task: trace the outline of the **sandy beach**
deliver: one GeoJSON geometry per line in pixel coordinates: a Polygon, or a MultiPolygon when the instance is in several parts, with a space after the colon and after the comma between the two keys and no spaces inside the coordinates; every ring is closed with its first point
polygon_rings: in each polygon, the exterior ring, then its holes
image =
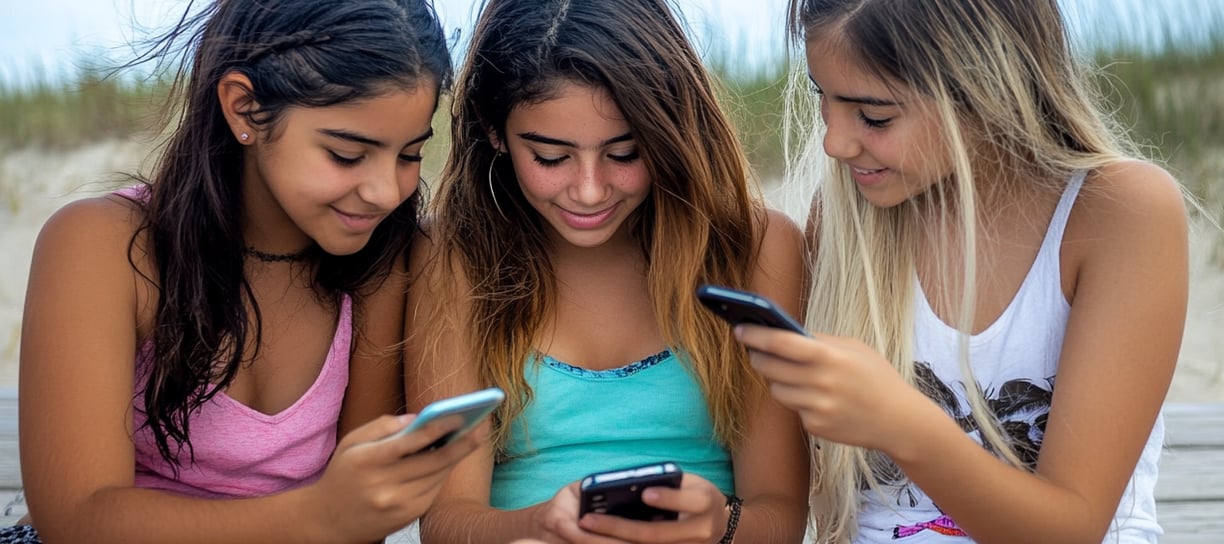
{"type": "MultiPolygon", "coordinates": [[[[109,190],[116,185],[114,173],[134,170],[149,154],[149,145],[136,141],[100,143],[69,151],[21,150],[0,154],[0,250],[4,264],[0,269],[0,388],[17,387],[21,315],[33,244],[38,232],[47,217],[66,202],[109,190]]],[[[1224,402],[1224,269],[1210,261],[1212,248],[1221,244],[1219,232],[1210,227],[1196,225],[1193,234],[1190,304],[1179,363],[1169,395],[1169,402],[1224,402]]]]}

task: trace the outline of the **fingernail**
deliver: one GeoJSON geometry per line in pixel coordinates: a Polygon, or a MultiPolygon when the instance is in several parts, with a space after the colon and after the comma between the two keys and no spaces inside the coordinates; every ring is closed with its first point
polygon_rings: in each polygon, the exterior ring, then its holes
{"type": "Polygon", "coordinates": [[[659,498],[659,493],[652,489],[645,489],[642,494],[643,499],[649,501],[653,501],[659,498]]]}

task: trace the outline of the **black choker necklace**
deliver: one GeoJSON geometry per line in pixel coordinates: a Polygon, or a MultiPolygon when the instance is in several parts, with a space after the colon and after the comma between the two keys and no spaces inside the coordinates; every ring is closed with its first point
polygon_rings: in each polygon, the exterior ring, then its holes
{"type": "Polygon", "coordinates": [[[247,246],[244,250],[245,255],[252,257],[259,261],[267,263],[284,262],[297,262],[305,259],[309,253],[310,249],[308,248],[298,252],[285,254],[280,254],[263,252],[247,246]]]}

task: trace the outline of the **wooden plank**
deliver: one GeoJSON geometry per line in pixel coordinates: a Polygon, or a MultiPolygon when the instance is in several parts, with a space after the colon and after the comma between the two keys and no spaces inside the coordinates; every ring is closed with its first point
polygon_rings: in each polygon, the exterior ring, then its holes
{"type": "Polygon", "coordinates": [[[1160,459],[1156,491],[1157,501],[1224,500],[1224,449],[1200,448],[1182,448],[1163,451],[1160,459]]]}
{"type": "Polygon", "coordinates": [[[1166,532],[1160,539],[1161,544],[1219,544],[1224,541],[1224,500],[1217,501],[1157,503],[1157,519],[1166,532]]]}
{"type": "Polygon", "coordinates": [[[16,388],[0,388],[0,488],[7,489],[19,489],[22,485],[19,462],[18,439],[18,415],[17,392],[16,388]]]}
{"type": "Polygon", "coordinates": [[[1164,406],[1164,413],[1166,429],[1166,446],[1174,448],[1193,446],[1224,448],[1224,403],[1171,403],[1164,406]]]}

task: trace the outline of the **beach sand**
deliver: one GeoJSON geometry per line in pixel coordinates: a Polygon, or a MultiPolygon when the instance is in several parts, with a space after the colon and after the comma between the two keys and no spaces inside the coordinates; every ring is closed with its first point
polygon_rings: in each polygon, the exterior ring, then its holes
{"type": "MultiPolygon", "coordinates": [[[[0,153],[0,254],[5,264],[0,269],[0,388],[16,387],[21,316],[32,248],[39,229],[47,217],[66,202],[107,191],[116,186],[114,173],[135,170],[149,155],[150,145],[134,141],[112,141],[95,144],[70,151],[22,150],[0,153]]],[[[1221,233],[1209,226],[1197,226],[1193,231],[1191,289],[1186,328],[1177,369],[1168,398],[1169,402],[1224,402],[1224,269],[1210,261],[1212,248],[1222,246],[1221,233]]]]}

